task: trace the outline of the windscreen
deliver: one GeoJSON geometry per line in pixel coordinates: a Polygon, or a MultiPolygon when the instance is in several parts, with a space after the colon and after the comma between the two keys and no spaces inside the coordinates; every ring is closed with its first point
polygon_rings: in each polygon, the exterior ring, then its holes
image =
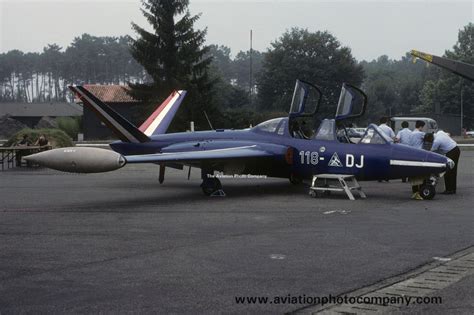
{"type": "Polygon", "coordinates": [[[319,140],[332,140],[330,141],[336,140],[335,127],[335,121],[331,119],[331,120],[326,119],[322,121],[314,139],[319,140]]]}
{"type": "Polygon", "coordinates": [[[359,143],[360,144],[385,144],[393,142],[393,140],[386,136],[382,130],[377,126],[373,124],[372,124],[367,128],[366,132],[359,143]]]}
{"type": "Polygon", "coordinates": [[[275,133],[282,120],[282,118],[276,118],[271,120],[263,122],[256,126],[255,128],[257,131],[271,133],[275,133]]]}

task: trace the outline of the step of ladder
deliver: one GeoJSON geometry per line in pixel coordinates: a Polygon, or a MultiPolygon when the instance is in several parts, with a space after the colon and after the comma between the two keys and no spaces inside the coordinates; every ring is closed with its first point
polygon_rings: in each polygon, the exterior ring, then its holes
{"type": "Polygon", "coordinates": [[[317,197],[317,191],[328,193],[332,191],[336,191],[345,192],[350,200],[355,200],[354,196],[352,193],[353,190],[357,191],[359,195],[362,199],[366,199],[366,196],[354,175],[340,174],[319,174],[313,176],[312,182],[309,193],[313,197],[317,197]],[[323,187],[317,184],[323,180],[323,187]],[[327,182],[331,179],[331,183],[327,182]],[[336,185],[333,184],[335,181],[336,185]]]}

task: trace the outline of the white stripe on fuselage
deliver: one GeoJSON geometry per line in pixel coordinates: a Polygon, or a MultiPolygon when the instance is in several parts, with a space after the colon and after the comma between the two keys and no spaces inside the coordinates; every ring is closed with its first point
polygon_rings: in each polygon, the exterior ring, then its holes
{"type": "Polygon", "coordinates": [[[256,145],[248,145],[250,146],[245,146],[229,148],[219,149],[203,150],[193,151],[169,152],[153,154],[143,155],[135,155],[125,156],[126,160],[128,158],[145,157],[149,157],[170,156],[175,155],[175,156],[188,154],[191,153],[195,153],[199,154],[200,153],[221,152],[236,150],[243,149],[248,149],[253,148],[258,146],[256,145]]]}
{"type": "Polygon", "coordinates": [[[193,153],[200,152],[219,152],[235,150],[243,149],[252,148],[256,147],[256,145],[250,145],[248,146],[235,147],[229,148],[219,149],[201,150],[192,151],[170,152],[159,153],[158,155],[162,155],[179,154],[193,153]]]}
{"type": "Polygon", "coordinates": [[[396,160],[390,160],[390,165],[404,166],[408,166],[427,167],[446,167],[446,164],[444,163],[426,162],[416,161],[396,160]]]}
{"type": "Polygon", "coordinates": [[[170,110],[175,104],[177,100],[181,95],[182,91],[178,91],[176,94],[170,101],[166,106],[152,122],[144,132],[147,136],[151,136],[158,126],[159,125],[170,110]]]}

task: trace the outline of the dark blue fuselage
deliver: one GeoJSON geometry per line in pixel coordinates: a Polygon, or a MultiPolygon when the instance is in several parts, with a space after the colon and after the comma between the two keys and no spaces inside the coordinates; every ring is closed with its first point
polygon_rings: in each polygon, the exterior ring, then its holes
{"type": "MultiPolygon", "coordinates": [[[[214,170],[224,171],[228,165],[239,166],[241,172],[267,176],[287,178],[291,176],[308,179],[317,174],[329,173],[336,174],[354,174],[358,179],[366,180],[393,179],[411,177],[423,177],[444,172],[447,166],[447,158],[439,154],[394,143],[373,144],[367,143],[342,143],[336,140],[328,140],[300,139],[292,137],[287,129],[281,132],[269,132],[257,127],[251,129],[237,130],[219,130],[164,134],[151,137],[152,141],[144,143],[137,143],[115,142],[110,145],[113,150],[126,156],[147,154],[212,150],[216,150],[254,145],[272,154],[272,157],[262,159],[224,160],[205,166],[214,170]]],[[[199,167],[204,167],[199,164],[187,163],[199,167]]]]}

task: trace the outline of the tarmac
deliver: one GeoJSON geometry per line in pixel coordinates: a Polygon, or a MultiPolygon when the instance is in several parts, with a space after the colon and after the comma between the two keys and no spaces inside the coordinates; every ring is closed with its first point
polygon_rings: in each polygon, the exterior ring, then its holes
{"type": "MultiPolygon", "coordinates": [[[[258,313],[319,312],[321,308],[302,303],[236,303],[238,297],[316,297],[335,296],[363,289],[367,292],[412,277],[415,269],[441,265],[460,253],[474,253],[474,167],[474,151],[462,151],[458,174],[457,195],[437,195],[433,201],[411,201],[411,186],[400,181],[361,183],[368,199],[349,201],[342,192],[316,199],[309,197],[307,186],[294,186],[282,179],[222,179],[226,197],[207,197],[202,195],[198,170],[193,170],[191,180],[187,181],[187,171],[167,169],[164,185],[158,184],[158,167],[154,165],[129,165],[115,172],[85,175],[62,173],[45,169],[11,169],[0,173],[0,313],[239,313],[258,313]]],[[[443,304],[413,305],[398,307],[396,313],[472,314],[474,310],[474,275],[467,273],[430,294],[443,297],[443,304]]]]}

